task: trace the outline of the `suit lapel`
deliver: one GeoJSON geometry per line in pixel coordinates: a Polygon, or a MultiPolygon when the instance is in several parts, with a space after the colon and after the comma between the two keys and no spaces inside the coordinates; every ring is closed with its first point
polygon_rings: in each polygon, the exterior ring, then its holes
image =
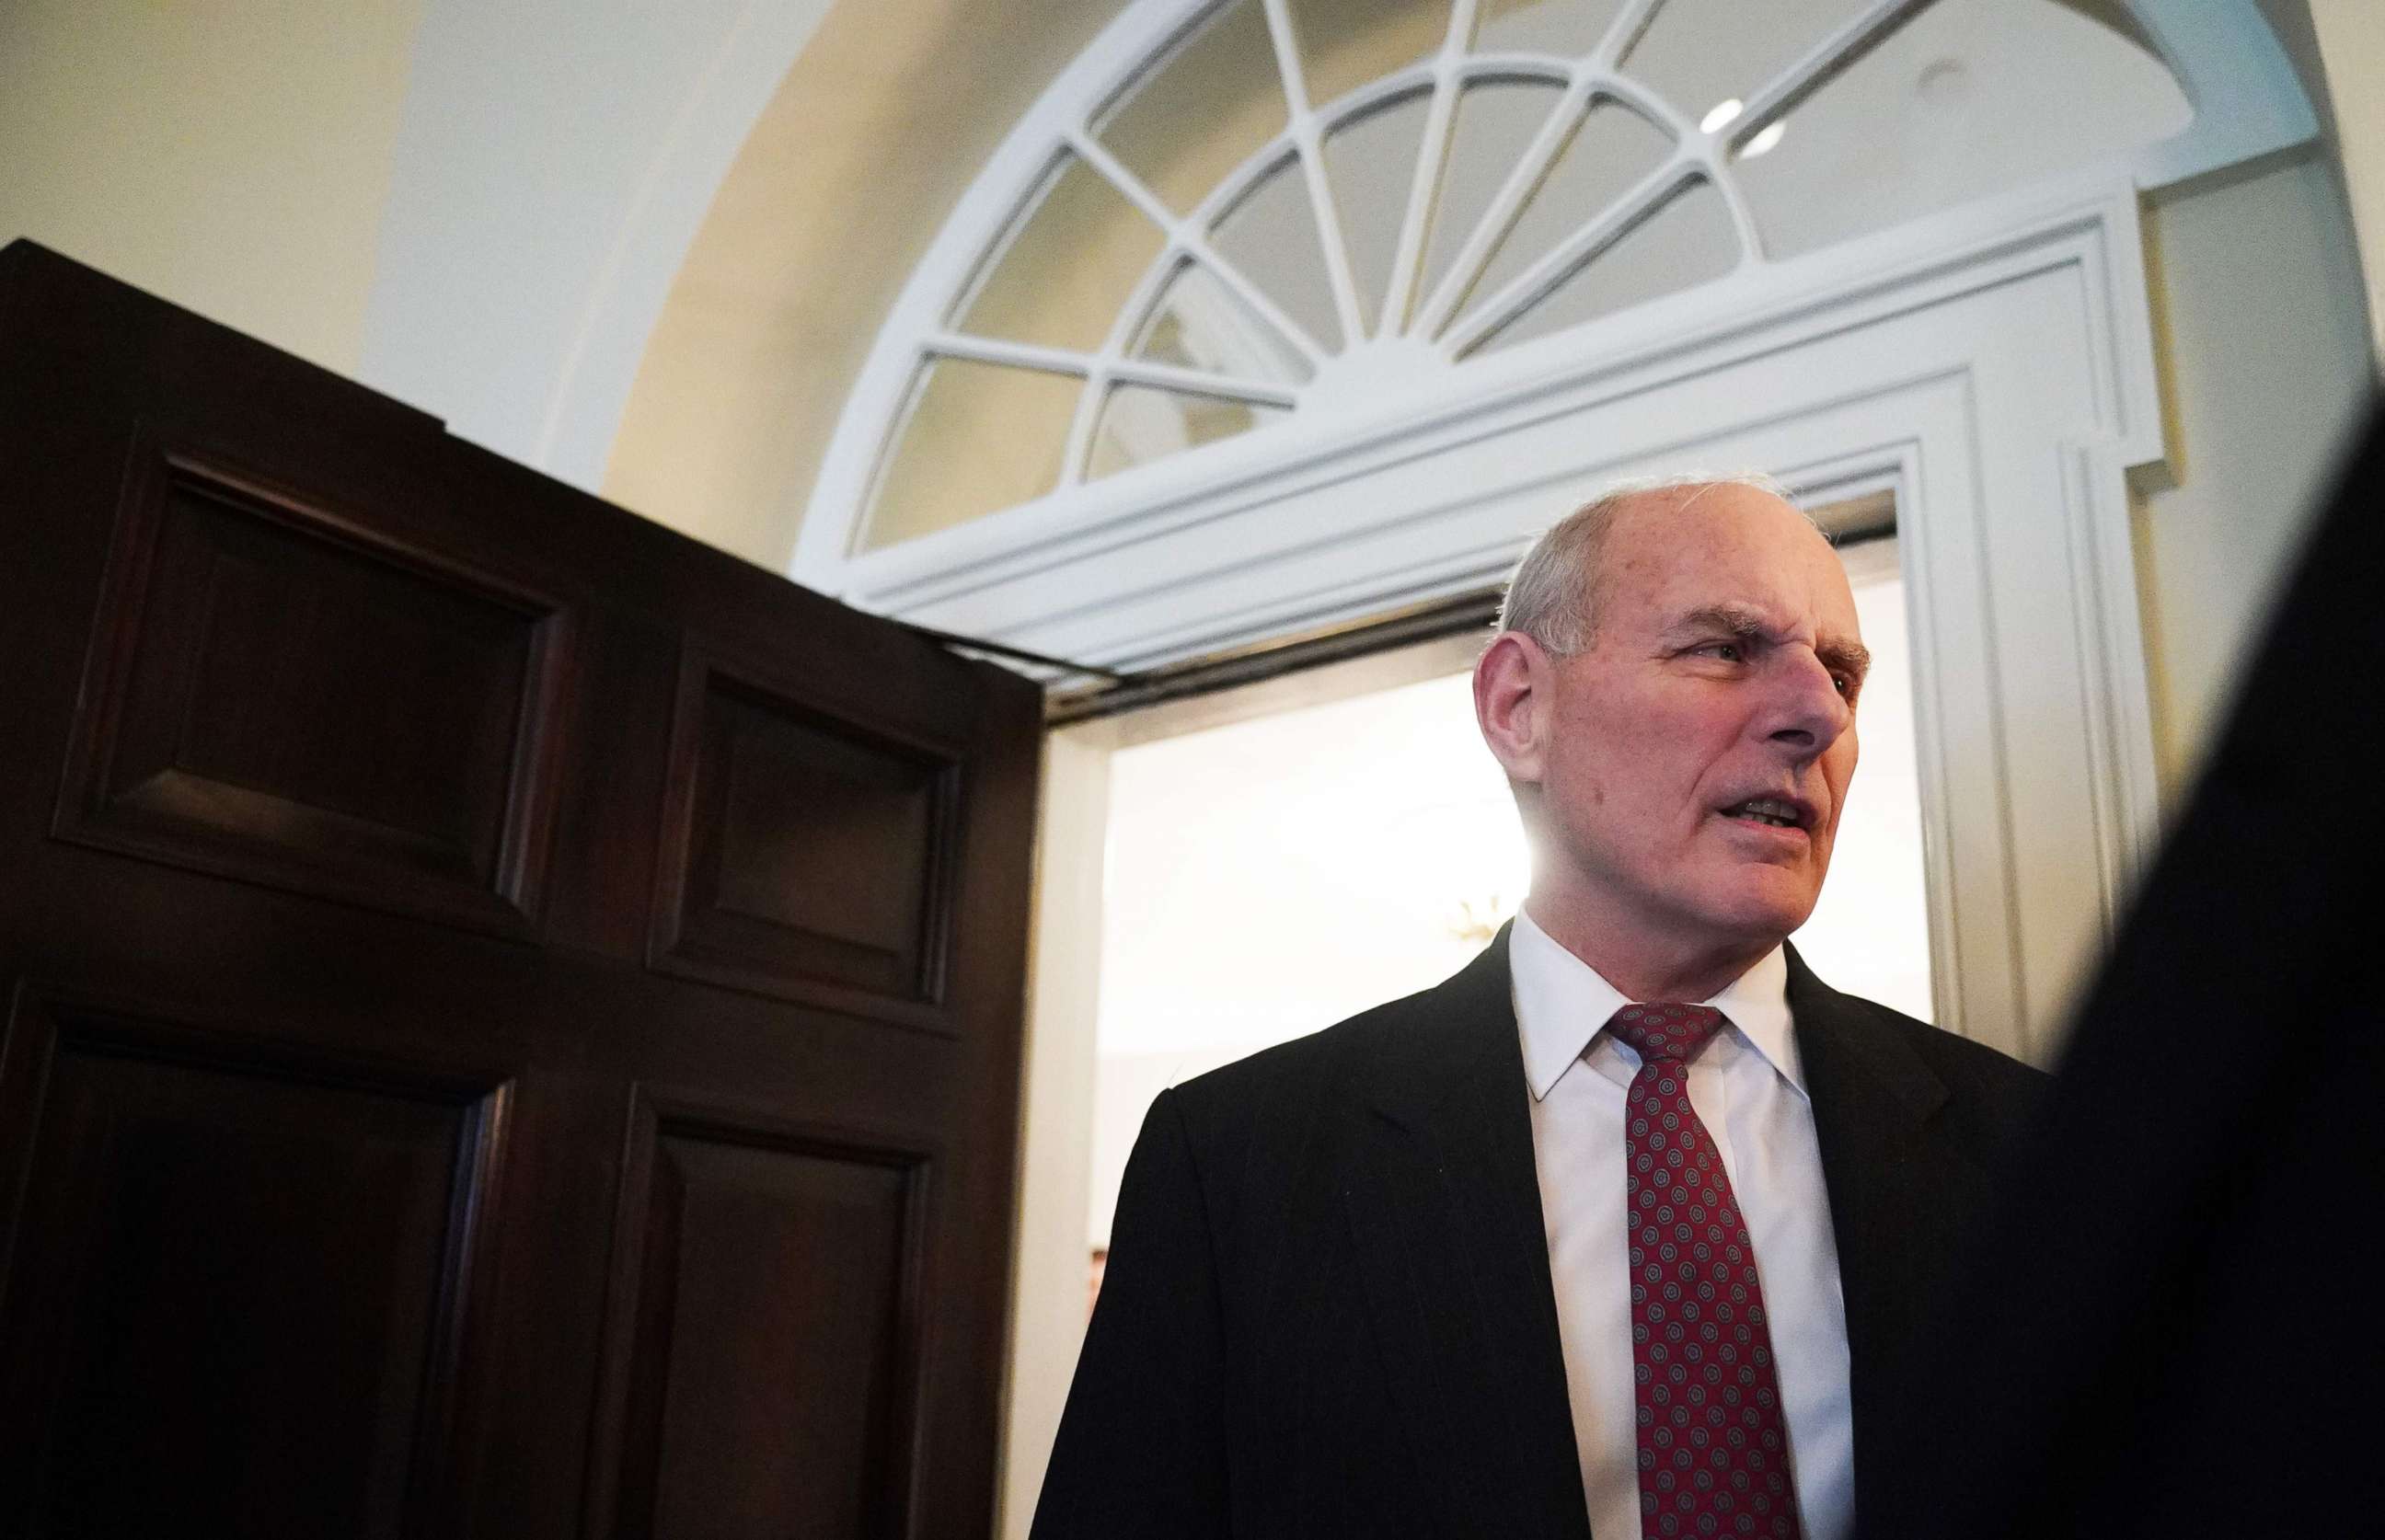
{"type": "Polygon", "coordinates": [[[1366,1068],[1344,1197],[1370,1310],[1394,1397],[1447,1534],[1583,1537],[1589,1534],[1541,1211],[1523,1067],[1510,990],[1505,930],[1471,966],[1411,1004],[1385,1049],[1366,1068]]]}
{"type": "Polygon", "coordinates": [[[1933,1122],[1949,1097],[1944,1084],[1880,1012],[1820,983],[1792,948],[1789,951],[1788,998],[1812,1106],[1837,1249],[1849,1339],[1857,1512],[1864,1512],[1889,1475],[1875,1459],[1903,1354],[1919,1321],[1926,1283],[1955,1238],[1949,1196],[1963,1185],[1948,1166],[1966,1162],[1933,1135],[1933,1122]]]}

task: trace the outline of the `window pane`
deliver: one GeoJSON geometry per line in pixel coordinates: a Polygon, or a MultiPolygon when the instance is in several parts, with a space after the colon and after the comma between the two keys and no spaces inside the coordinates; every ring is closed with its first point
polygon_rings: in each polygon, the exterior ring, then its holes
{"type": "Polygon", "coordinates": [[[1739,261],[1740,244],[1720,194],[1702,180],[1693,184],[1590,261],[1479,347],[1485,352],[1537,339],[1726,275],[1739,261]]]}
{"type": "Polygon", "coordinates": [[[1083,385],[1075,377],[940,357],[924,363],[908,416],[898,431],[897,447],[873,493],[860,546],[870,551],[950,528],[1042,495],[1056,486],[1069,426],[1083,385]]]}
{"type": "Polygon", "coordinates": [[[1136,339],[1132,357],[1241,379],[1295,384],[1306,381],[1314,373],[1305,356],[1211,273],[1192,262],[1179,265],[1136,339]]]}
{"type": "Polygon", "coordinates": [[[1569,58],[1584,55],[1596,46],[1621,6],[1621,0],[1479,0],[1474,52],[1540,52],[1569,58]]]}
{"type": "Polygon", "coordinates": [[[1360,301],[1360,314],[1372,323],[1388,292],[1392,267],[1412,183],[1415,163],[1431,101],[1430,90],[1406,94],[1358,118],[1344,121],[1324,142],[1325,159],[1360,301]]]}
{"type": "Polygon", "coordinates": [[[1941,0],[1787,115],[1776,147],[1760,155],[1743,155],[1734,168],[1769,255],[1793,255],[2162,140],[2188,127],[2192,111],[2166,65],[2117,31],[2048,0],[1941,0]]]}
{"type": "Polygon", "coordinates": [[[1445,41],[1451,7],[1448,0],[1289,0],[1311,104],[1323,107],[1356,88],[1436,53],[1445,41]]]}
{"type": "Polygon", "coordinates": [[[1188,213],[1228,174],[1284,130],[1288,117],[1278,67],[1260,0],[1230,0],[1150,73],[1141,77],[1096,122],[1094,137],[1179,213],[1188,213]]]}
{"type": "Polygon", "coordinates": [[[1097,349],[1164,242],[1160,232],[1102,177],[1076,156],[1064,156],[1031,204],[1020,213],[988,274],[966,301],[955,326],[973,334],[1090,352],[1097,349]]]}
{"type": "Polygon", "coordinates": [[[1327,352],[1338,350],[1342,341],[1307,188],[1297,157],[1288,156],[1261,177],[1255,185],[1217,225],[1211,240],[1220,254],[1327,352]]]}
{"type": "Polygon", "coordinates": [[[1473,298],[1489,299],[1535,261],[1573,235],[1666,159],[1673,147],[1670,138],[1633,112],[1611,104],[1594,106],[1571,133],[1475,289],[1473,298]]]}
{"type": "Polygon", "coordinates": [[[1495,79],[1470,83],[1459,96],[1429,243],[1425,282],[1418,290],[1419,300],[1432,293],[1523,152],[1563,93],[1563,87],[1548,81],[1495,79]]]}
{"type": "Polygon", "coordinates": [[[1873,0],[1665,0],[1649,26],[1621,62],[1624,72],[1655,90],[1692,122],[1700,120],[1726,101],[1748,101],[1838,28],[1872,6],[1873,0]]]}
{"type": "Polygon", "coordinates": [[[1096,426],[1086,474],[1089,480],[1193,447],[1232,437],[1287,414],[1270,407],[1141,385],[1121,385],[1112,388],[1096,426]]]}

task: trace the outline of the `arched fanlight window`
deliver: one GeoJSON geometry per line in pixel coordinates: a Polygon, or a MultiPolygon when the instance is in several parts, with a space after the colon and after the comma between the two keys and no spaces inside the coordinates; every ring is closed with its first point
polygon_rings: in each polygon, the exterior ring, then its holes
{"type": "Polygon", "coordinates": [[[867,553],[1300,416],[1344,415],[1523,348],[1563,349],[1603,321],[1692,290],[1719,295],[1736,279],[2052,173],[2112,160],[2180,134],[2195,116],[2178,80],[2115,0],[1224,0],[1175,6],[1177,25],[1123,63],[1103,93],[1038,106],[1047,156],[933,304],[896,321],[908,375],[868,435],[874,447],[848,552],[867,553]]]}

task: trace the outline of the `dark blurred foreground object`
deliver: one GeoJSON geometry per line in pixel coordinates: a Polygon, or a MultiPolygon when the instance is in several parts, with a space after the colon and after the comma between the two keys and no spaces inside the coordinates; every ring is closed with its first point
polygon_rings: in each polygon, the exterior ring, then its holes
{"type": "Polygon", "coordinates": [[[1940,1320],[1963,1323],[1935,1346],[1888,1465],[1904,1478],[1863,1522],[1869,1537],[2181,1536],[2385,1534],[2385,1366],[2377,1256],[2385,1209],[2385,997],[2379,994],[2378,888],[2385,854],[2379,662],[2385,657],[2385,534],[2376,493],[2385,476],[2385,418],[2373,421],[2270,624],[2221,741],[2088,1000],[2042,1122],[2016,1162],[2006,1202],[1940,1320]]]}

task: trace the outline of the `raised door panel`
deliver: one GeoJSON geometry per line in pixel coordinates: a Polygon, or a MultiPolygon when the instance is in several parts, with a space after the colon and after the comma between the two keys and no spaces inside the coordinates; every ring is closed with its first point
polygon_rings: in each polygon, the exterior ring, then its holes
{"type": "Polygon", "coordinates": [[[436,1533],[453,1520],[463,1399],[459,1369],[483,1243],[493,1225],[509,1086],[293,1054],[270,1043],[55,1001],[21,989],[0,1069],[0,1123],[10,1130],[0,1169],[17,1198],[13,1244],[0,1285],[0,1477],[13,1533],[44,1539],[121,1534],[398,1535],[436,1533]]]}
{"type": "Polygon", "coordinates": [[[959,748],[897,738],[881,726],[861,724],[693,650],[682,675],[671,756],[651,961],[660,971],[935,1030],[951,1030],[943,999],[962,778],[959,748]]]}
{"type": "Polygon", "coordinates": [[[139,441],[106,579],[56,832],[81,843],[499,931],[525,931],[536,917],[544,835],[552,813],[569,623],[556,605],[374,534],[317,501],[271,486],[208,454],[139,441]]]}
{"type": "Polygon", "coordinates": [[[590,1534],[607,1536],[899,1536],[910,1534],[912,1452],[919,1423],[919,1288],[928,1159],[822,1132],[738,1125],[641,1100],[632,1113],[590,1501],[590,1534]]]}

